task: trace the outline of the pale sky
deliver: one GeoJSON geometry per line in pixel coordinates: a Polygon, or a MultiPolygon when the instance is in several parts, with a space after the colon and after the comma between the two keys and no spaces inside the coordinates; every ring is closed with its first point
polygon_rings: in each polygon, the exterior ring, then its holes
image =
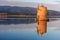
{"type": "Polygon", "coordinates": [[[42,3],[46,3],[49,4],[47,3],[51,4],[60,4],[59,1],[60,3],[60,0],[0,0],[1,3],[1,1],[4,2],[2,1],[14,2],[33,2],[42,3]]]}

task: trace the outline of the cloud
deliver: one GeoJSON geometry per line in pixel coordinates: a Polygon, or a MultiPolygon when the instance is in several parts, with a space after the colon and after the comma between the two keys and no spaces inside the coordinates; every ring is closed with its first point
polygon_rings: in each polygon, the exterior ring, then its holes
{"type": "Polygon", "coordinates": [[[60,5],[60,1],[55,1],[58,2],[60,5]]]}
{"type": "Polygon", "coordinates": [[[58,4],[60,2],[56,2],[60,0],[0,0],[0,3],[2,1],[3,2],[7,2],[5,1],[10,2],[33,2],[42,3],[53,4],[58,4]]]}
{"type": "Polygon", "coordinates": [[[17,0],[6,0],[9,1],[19,1],[17,0]]]}

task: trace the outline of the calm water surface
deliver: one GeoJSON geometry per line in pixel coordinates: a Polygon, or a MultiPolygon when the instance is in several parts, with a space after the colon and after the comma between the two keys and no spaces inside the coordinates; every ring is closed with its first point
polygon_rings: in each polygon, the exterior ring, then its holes
{"type": "Polygon", "coordinates": [[[37,24],[36,26],[36,23],[26,24],[15,24],[5,25],[1,24],[0,27],[0,40],[60,40],[60,20],[55,20],[57,21],[53,21],[47,22],[47,32],[46,33],[42,35],[37,33],[36,28],[37,24]]]}

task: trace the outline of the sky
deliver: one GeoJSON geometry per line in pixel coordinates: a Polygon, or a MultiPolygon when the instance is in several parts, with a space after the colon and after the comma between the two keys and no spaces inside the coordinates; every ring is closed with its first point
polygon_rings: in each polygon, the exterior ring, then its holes
{"type": "Polygon", "coordinates": [[[60,4],[59,1],[60,3],[60,0],[0,0],[0,2],[3,1],[14,2],[33,2],[44,3],[54,4],[60,4]]]}

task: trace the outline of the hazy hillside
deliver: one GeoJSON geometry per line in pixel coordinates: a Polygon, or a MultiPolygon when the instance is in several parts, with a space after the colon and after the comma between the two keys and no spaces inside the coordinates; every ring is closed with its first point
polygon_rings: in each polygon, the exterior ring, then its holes
{"type": "Polygon", "coordinates": [[[60,14],[60,11],[50,10],[48,10],[48,14],[57,15],[55,14],[60,14]]]}
{"type": "Polygon", "coordinates": [[[17,13],[21,13],[19,12],[26,13],[31,13],[29,14],[34,13],[36,13],[36,8],[28,7],[22,7],[12,6],[14,7],[8,6],[0,6],[0,12],[3,11],[1,12],[6,12],[11,13],[9,12],[17,13]]]}
{"type": "MultiPolygon", "coordinates": [[[[13,13],[20,13],[31,14],[36,14],[36,8],[30,7],[22,7],[12,6],[14,7],[10,6],[0,6],[0,12],[3,11],[1,12],[13,13]]],[[[49,13],[47,14],[60,14],[60,12],[59,11],[51,10],[46,11],[49,13]]]]}

